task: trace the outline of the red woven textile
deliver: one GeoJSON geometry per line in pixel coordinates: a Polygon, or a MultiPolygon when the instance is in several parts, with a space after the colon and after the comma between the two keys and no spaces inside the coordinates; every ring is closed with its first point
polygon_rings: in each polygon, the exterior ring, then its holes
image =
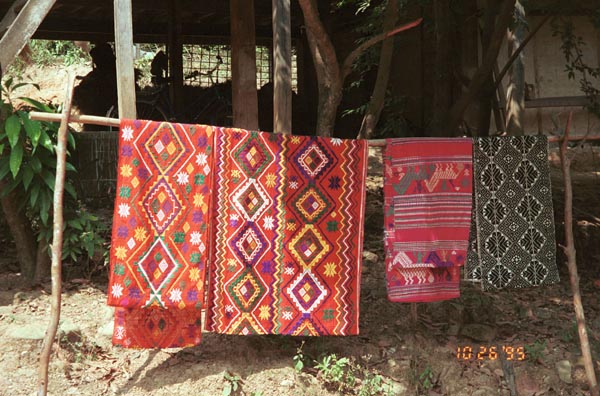
{"type": "Polygon", "coordinates": [[[468,243],[472,203],[472,139],[421,139],[388,139],[384,155],[385,238],[388,299],[397,302],[431,302],[459,297],[460,266],[464,265],[468,243]]]}
{"type": "Polygon", "coordinates": [[[214,195],[214,256],[211,262],[210,289],[207,312],[207,327],[215,332],[232,334],[345,335],[358,334],[360,278],[361,272],[367,148],[366,142],[253,132],[236,129],[221,129],[216,132],[214,195]]]}
{"type": "MultiPolygon", "coordinates": [[[[119,155],[117,189],[115,204],[110,262],[111,267],[108,294],[108,304],[113,306],[142,309],[138,312],[129,310],[130,318],[126,323],[142,323],[146,314],[149,320],[161,314],[157,311],[143,309],[149,307],[177,310],[192,310],[188,313],[178,313],[175,317],[197,317],[204,304],[206,259],[208,255],[208,223],[211,193],[213,130],[208,126],[176,124],[145,121],[122,120],[119,141],[119,155]]],[[[146,343],[140,338],[129,342],[121,342],[120,345],[152,345],[156,347],[169,347],[172,341],[161,344],[152,339],[146,343]]],[[[178,323],[169,323],[169,330],[178,323]]],[[[173,317],[164,312],[166,318],[173,317]]]]}
{"type": "Polygon", "coordinates": [[[171,309],[153,308],[116,308],[113,337],[112,341],[114,345],[129,348],[168,348],[194,346],[199,344],[201,340],[201,310],[187,308],[182,310],[175,308],[171,309]]]}

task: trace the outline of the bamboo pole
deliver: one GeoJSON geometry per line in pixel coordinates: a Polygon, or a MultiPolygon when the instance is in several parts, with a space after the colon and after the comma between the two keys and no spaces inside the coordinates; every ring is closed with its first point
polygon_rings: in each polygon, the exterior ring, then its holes
{"type": "MultiPolygon", "coordinates": [[[[79,115],[71,115],[69,118],[69,122],[113,127],[120,127],[120,119],[99,116],[79,115]]],[[[51,122],[60,122],[62,119],[62,115],[58,114],[40,112],[32,111],[29,116],[33,120],[51,122]]],[[[569,136],[568,141],[584,141],[600,140],[600,135],[596,135],[592,136],[569,136]]],[[[369,139],[368,143],[370,147],[386,147],[386,139],[369,139]]],[[[553,143],[562,141],[562,138],[558,137],[549,137],[548,142],[553,143]]]]}
{"type": "Polygon", "coordinates": [[[67,88],[63,112],[61,116],[61,121],[59,129],[56,150],[57,161],[54,193],[53,212],[53,226],[52,259],[51,271],[52,279],[51,314],[51,318],[45,336],[39,362],[38,379],[38,387],[37,392],[38,396],[44,396],[47,394],[48,380],[48,369],[52,347],[56,335],[60,317],[61,305],[61,271],[62,255],[63,233],[63,197],[66,167],[66,151],[69,117],[70,117],[75,76],[71,74],[68,78],[67,88]]]}
{"type": "Polygon", "coordinates": [[[568,155],[568,143],[572,117],[572,112],[570,112],[567,122],[562,142],[560,146],[560,156],[562,168],[564,184],[564,207],[565,229],[565,246],[561,246],[567,258],[567,264],[573,296],[574,307],[577,324],[581,350],[585,369],[592,396],[599,396],[599,390],[594,368],[586,326],[584,313],[579,285],[579,278],[577,269],[572,220],[572,186],[570,170],[570,164],[571,160],[568,155]]]}

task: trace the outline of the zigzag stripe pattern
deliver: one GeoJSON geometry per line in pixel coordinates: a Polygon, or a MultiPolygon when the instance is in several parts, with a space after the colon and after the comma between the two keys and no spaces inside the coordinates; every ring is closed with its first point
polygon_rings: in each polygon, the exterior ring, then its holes
{"type": "Polygon", "coordinates": [[[345,335],[358,334],[359,299],[365,195],[364,180],[366,174],[367,142],[251,132],[239,129],[219,128],[216,132],[214,200],[213,204],[214,240],[211,283],[208,299],[207,329],[220,333],[231,334],[345,335]]]}
{"type": "Polygon", "coordinates": [[[384,210],[387,290],[389,300],[396,302],[423,302],[444,300],[459,297],[460,268],[465,260],[471,219],[472,193],[472,139],[433,139],[388,139],[384,155],[384,210]]]}

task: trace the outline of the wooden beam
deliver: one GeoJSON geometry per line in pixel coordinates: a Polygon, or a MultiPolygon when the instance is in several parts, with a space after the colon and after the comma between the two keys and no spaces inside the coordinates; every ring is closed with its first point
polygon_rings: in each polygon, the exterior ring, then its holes
{"type": "Polygon", "coordinates": [[[16,16],[14,14],[23,3],[14,4],[9,11],[9,14],[4,17],[1,23],[6,29],[6,31],[0,40],[0,71],[5,72],[8,67],[18,55],[30,39],[50,10],[54,4],[56,0],[29,0],[21,9],[16,16]]]}
{"type": "Polygon", "coordinates": [[[119,118],[136,119],[136,99],[133,54],[133,36],[132,13],[132,7],[131,0],[114,0],[115,43],[116,57],[117,85],[118,101],[119,118]]]}
{"type": "Polygon", "coordinates": [[[292,86],[291,65],[292,61],[291,46],[291,27],[290,0],[272,0],[273,14],[273,48],[274,70],[274,97],[273,106],[274,116],[273,131],[277,133],[291,134],[292,130],[292,86]]]}
{"type": "Polygon", "coordinates": [[[4,15],[4,16],[0,22],[0,36],[1,38],[8,29],[14,22],[19,13],[24,6],[28,0],[16,0],[4,15]]]}
{"type": "Polygon", "coordinates": [[[556,97],[538,98],[527,100],[525,102],[525,108],[539,108],[562,107],[584,107],[590,104],[589,99],[584,96],[566,96],[564,97],[556,97]]]}
{"type": "Polygon", "coordinates": [[[170,91],[171,100],[173,104],[173,108],[176,114],[180,114],[183,110],[183,59],[182,24],[181,13],[182,9],[180,0],[169,0],[168,12],[169,18],[168,41],[170,91]]]}
{"type": "Polygon", "coordinates": [[[231,24],[231,60],[232,84],[233,126],[251,130],[258,130],[258,114],[256,68],[255,14],[254,9],[254,0],[230,0],[231,24]]]}

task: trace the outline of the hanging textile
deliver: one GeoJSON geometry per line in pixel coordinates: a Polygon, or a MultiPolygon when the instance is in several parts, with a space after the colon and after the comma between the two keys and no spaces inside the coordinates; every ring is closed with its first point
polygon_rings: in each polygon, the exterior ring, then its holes
{"type": "Polygon", "coordinates": [[[547,138],[541,134],[515,137],[489,137],[476,139],[474,146],[474,166],[476,221],[476,243],[477,255],[471,254],[469,258],[467,274],[475,279],[480,278],[484,290],[494,290],[506,288],[520,288],[552,284],[560,281],[556,263],[556,255],[552,200],[547,147],[547,138]]]}
{"type": "Polygon", "coordinates": [[[216,332],[232,334],[347,335],[358,334],[359,303],[364,215],[367,142],[253,132],[236,129],[218,129],[216,133],[215,155],[213,237],[214,248],[211,263],[210,286],[207,313],[207,328],[216,332]]]}
{"type": "Polygon", "coordinates": [[[431,302],[459,297],[460,267],[465,263],[471,219],[472,199],[472,139],[422,138],[418,139],[388,139],[384,153],[384,213],[387,287],[389,300],[396,302],[431,302]]]}
{"type": "Polygon", "coordinates": [[[163,347],[180,346],[180,339],[187,345],[198,343],[201,332],[192,337],[174,337],[177,332],[189,331],[189,324],[199,318],[200,307],[204,307],[206,259],[209,251],[207,222],[210,208],[213,134],[211,127],[142,121],[122,120],[119,139],[119,153],[117,191],[113,220],[113,230],[110,257],[110,275],[107,304],[128,309],[117,309],[115,316],[115,339],[121,345],[163,347]],[[139,330],[137,339],[125,340],[123,334],[132,335],[133,331],[123,332],[123,328],[132,328],[144,323],[146,328],[139,330]],[[162,338],[153,326],[161,326],[173,334],[162,338]]]}

